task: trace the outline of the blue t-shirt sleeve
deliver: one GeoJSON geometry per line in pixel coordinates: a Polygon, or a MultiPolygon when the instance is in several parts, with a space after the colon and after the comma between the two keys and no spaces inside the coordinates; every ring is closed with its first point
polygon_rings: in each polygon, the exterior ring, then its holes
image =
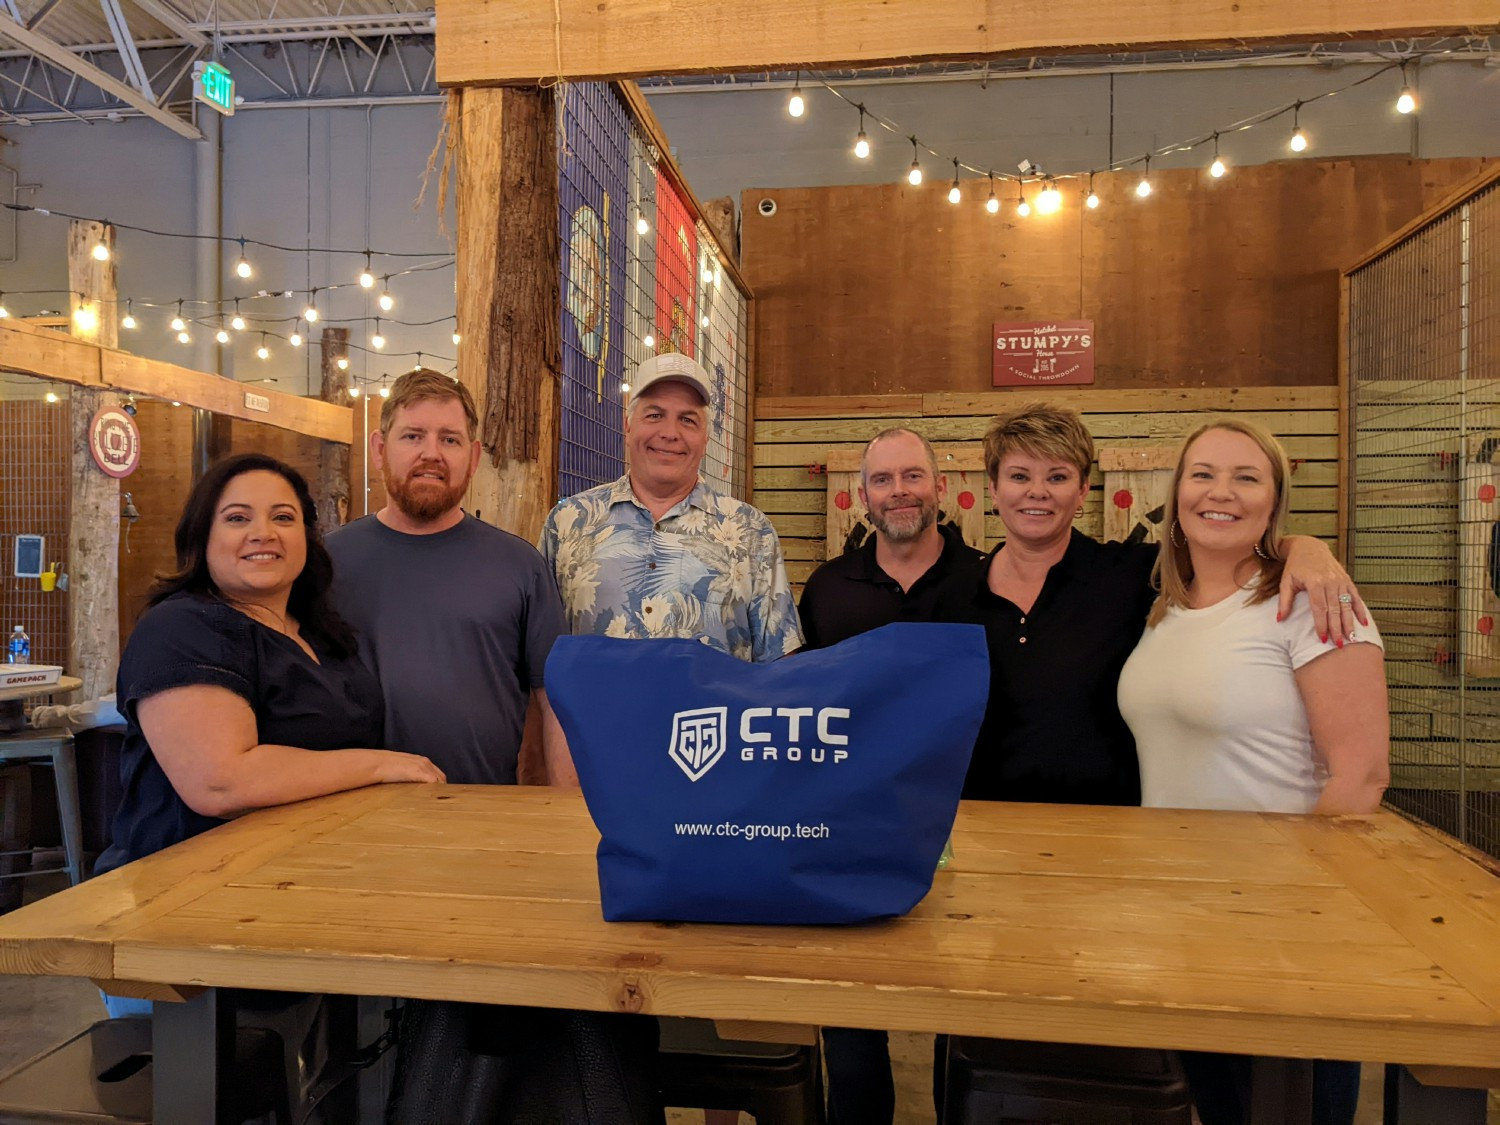
{"type": "Polygon", "coordinates": [[[526,665],[530,686],[534,690],[543,687],[546,660],[556,639],[566,631],[563,605],[550,564],[535,566],[528,600],[524,640],[526,665]]]}
{"type": "Polygon", "coordinates": [[[118,706],[123,713],[132,717],[136,705],[142,700],[172,688],[194,685],[222,686],[255,705],[256,658],[249,620],[228,606],[192,597],[172,598],[146,611],[132,632],[121,659],[117,685],[118,706]]]}

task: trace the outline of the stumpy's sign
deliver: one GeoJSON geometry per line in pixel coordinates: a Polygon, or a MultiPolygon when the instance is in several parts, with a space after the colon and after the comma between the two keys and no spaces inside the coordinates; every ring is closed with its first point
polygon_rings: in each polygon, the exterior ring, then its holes
{"type": "Polygon", "coordinates": [[[993,337],[993,386],[1040,386],[1078,384],[1092,384],[1094,380],[1094,326],[1092,321],[995,322],[993,337]]]}

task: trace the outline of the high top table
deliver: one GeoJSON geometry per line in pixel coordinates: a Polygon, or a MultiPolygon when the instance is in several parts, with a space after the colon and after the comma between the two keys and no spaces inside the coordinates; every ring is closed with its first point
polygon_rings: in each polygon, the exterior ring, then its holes
{"type": "MultiPolygon", "coordinates": [[[[92,977],[113,991],[188,1001],[157,1005],[156,1118],[162,1125],[213,1120],[218,987],[320,991],[693,1016],[759,1023],[883,1028],[1013,1038],[1484,1068],[1500,1068],[1500,880],[1478,857],[1390,813],[1344,818],[965,802],[954,831],[955,858],[909,917],[859,927],[815,927],[610,923],[601,920],[593,853],[598,837],[578,794],[536,787],[380,786],[252,814],[168,850],[0,918],[0,972],[92,977]]],[[[1261,1116],[1291,1123],[1303,1110],[1280,1107],[1261,1116]]]]}

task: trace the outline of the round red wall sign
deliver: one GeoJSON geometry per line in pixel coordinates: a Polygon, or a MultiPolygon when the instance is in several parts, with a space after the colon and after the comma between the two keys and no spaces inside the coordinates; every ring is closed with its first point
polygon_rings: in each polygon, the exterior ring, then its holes
{"type": "Polygon", "coordinates": [[[115,478],[126,478],[137,469],[140,461],[141,443],[139,431],[133,419],[120,407],[103,407],[95,414],[89,427],[89,443],[92,456],[101,471],[115,478]]]}

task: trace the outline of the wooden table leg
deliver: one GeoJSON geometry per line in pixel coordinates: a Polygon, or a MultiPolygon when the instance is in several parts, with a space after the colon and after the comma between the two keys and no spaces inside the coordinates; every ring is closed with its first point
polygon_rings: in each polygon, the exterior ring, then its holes
{"type": "Polygon", "coordinates": [[[232,1005],[223,1002],[219,989],[208,989],[186,1003],[157,1003],[153,1010],[153,1119],[156,1125],[204,1125],[230,1122],[227,1101],[235,1047],[235,1019],[232,1005]]]}
{"type": "Polygon", "coordinates": [[[1487,1117],[1487,1090],[1423,1085],[1405,1066],[1389,1063],[1386,1067],[1384,1091],[1384,1125],[1485,1125],[1487,1117]]]}
{"type": "Polygon", "coordinates": [[[1313,1064],[1311,1060],[1255,1057],[1252,1064],[1250,1125],[1312,1125],[1312,1105],[1313,1064]]]}

